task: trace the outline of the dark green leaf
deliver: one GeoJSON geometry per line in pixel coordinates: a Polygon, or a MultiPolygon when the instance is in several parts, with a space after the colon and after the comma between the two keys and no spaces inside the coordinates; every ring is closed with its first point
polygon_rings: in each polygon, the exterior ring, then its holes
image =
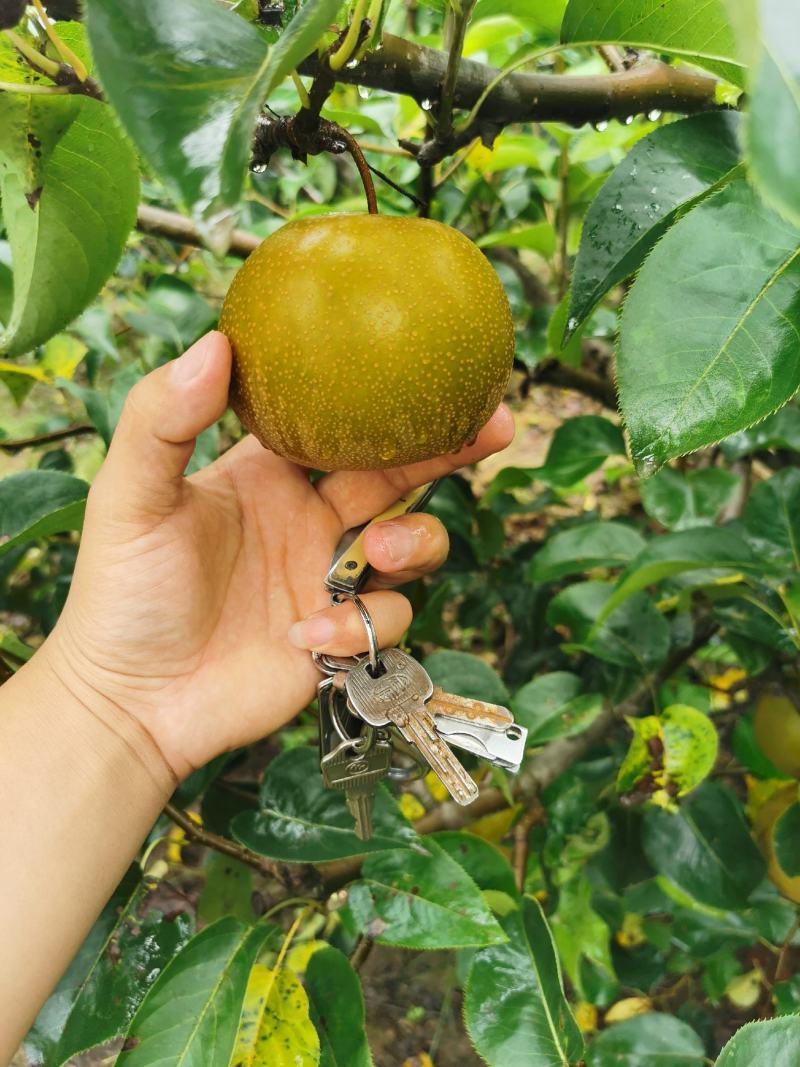
{"type": "Polygon", "coordinates": [[[465,988],[464,1017],[466,1026],[475,1048],[490,1067],[540,1064],[544,1067],[567,1067],[579,1061],[583,1053],[583,1041],[564,995],[553,939],[538,903],[525,898],[522,911],[513,912],[504,918],[503,925],[509,939],[506,944],[481,950],[474,955],[465,988]]]}
{"type": "Polygon", "coordinates": [[[572,280],[567,335],[572,334],[606,292],[638,269],[657,241],[674,221],[678,213],[726,178],[739,162],[738,134],[741,117],[732,112],[697,115],[660,127],[637,142],[608,178],[591,204],[584,223],[572,280]]]}
{"type": "Polygon", "coordinates": [[[364,1000],[359,980],[348,959],[337,948],[329,947],[315,952],[310,959],[305,978],[305,986],[309,1001],[310,1015],[319,1035],[321,1052],[320,1067],[374,1067],[365,1032],[364,1000]]]}
{"type": "Polygon", "coordinates": [[[553,436],[544,465],[535,471],[537,478],[559,488],[568,488],[600,467],[610,455],[625,454],[625,444],[621,429],[602,416],[586,415],[569,419],[561,425],[553,436]]]}
{"type": "Polygon", "coordinates": [[[679,813],[673,814],[663,810],[652,809],[646,813],[643,832],[643,844],[648,860],[664,879],[702,904],[723,909],[744,907],[749,896],[764,876],[765,865],[745,822],[740,804],[728,790],[716,784],[706,782],[683,803],[679,813]]]}
{"type": "Polygon", "coordinates": [[[725,1046],[716,1062],[715,1067],[794,1067],[800,1060],[800,1017],[794,1015],[777,1019],[749,1023],[739,1029],[725,1046]]]}
{"type": "Polygon", "coordinates": [[[572,527],[550,536],[532,560],[529,571],[529,578],[535,582],[553,581],[567,575],[580,573],[595,567],[622,567],[645,548],[645,541],[635,529],[621,522],[607,521],[595,521],[572,527]]]}
{"type": "Polygon", "coordinates": [[[773,842],[776,859],[781,869],[790,877],[800,876],[800,803],[794,803],[783,812],[775,823],[773,834],[773,842]]]}
{"type": "Polygon", "coordinates": [[[611,615],[606,608],[615,594],[611,583],[599,582],[582,582],[569,587],[552,599],[547,612],[547,620],[553,626],[565,627],[569,630],[571,644],[606,662],[645,673],[662,662],[669,650],[669,627],[666,620],[649,597],[643,592],[635,594],[611,615]]]}
{"type": "Polygon", "coordinates": [[[487,664],[473,655],[457,651],[443,650],[434,653],[426,658],[423,664],[435,685],[450,693],[479,700],[505,705],[509,698],[508,691],[498,674],[487,664]]]}
{"type": "Polygon", "coordinates": [[[682,472],[666,467],[652,477],[642,482],[640,489],[643,505],[647,513],[668,529],[677,531],[705,525],[712,525],[722,510],[735,495],[741,479],[730,471],[716,467],[682,472]]]}
{"type": "Polygon", "coordinates": [[[461,948],[497,944],[505,940],[505,935],[488,908],[479,889],[459,864],[436,843],[426,839],[424,849],[392,851],[369,857],[362,867],[363,880],[352,884],[348,890],[348,906],[359,930],[365,935],[381,943],[416,949],[461,948]]]}
{"type": "Polygon", "coordinates": [[[588,1050],[587,1067],[652,1067],[657,1063],[659,1067],[702,1067],[706,1061],[703,1042],[694,1030],[684,1022],[672,1016],[658,1013],[649,1013],[613,1025],[598,1035],[588,1050]]]}
{"type": "Polygon", "coordinates": [[[559,737],[571,736],[586,729],[602,710],[603,700],[601,694],[593,693],[579,695],[582,684],[578,677],[568,672],[553,672],[539,676],[521,688],[512,699],[511,706],[516,722],[529,730],[528,744],[542,744],[559,737]]]}
{"type": "Polygon", "coordinates": [[[480,889],[501,892],[515,898],[517,892],[513,872],[507,860],[495,846],[473,834],[455,831],[442,831],[426,837],[426,841],[433,840],[454,860],[466,871],[480,889]]]}
{"type": "Polygon", "coordinates": [[[87,483],[62,472],[42,470],[19,472],[0,481],[0,556],[15,546],[29,540],[81,528],[88,489],[87,483]]]}
{"type": "Polygon", "coordinates": [[[136,304],[124,313],[125,322],[144,335],[158,337],[172,346],[176,354],[184,351],[215,324],[217,315],[206,300],[187,282],[177,277],[165,274],[158,278],[148,289],[141,304],[136,304]]]}
{"type": "Polygon", "coordinates": [[[211,247],[219,253],[226,251],[249,160],[257,114],[266,97],[315,46],[337,13],[340,0],[307,0],[270,51],[260,33],[246,21],[226,11],[211,0],[152,0],[144,6],[139,0],[88,0],[88,29],[97,68],[105,90],[143,156],[183,204],[190,208],[211,247]]]}
{"type": "Polygon", "coordinates": [[[266,939],[274,928],[262,924],[252,928],[229,916],[218,921],[193,938],[162,972],[138,1009],[128,1030],[125,1048],[117,1062],[125,1067],[152,1067],[157,1063],[205,1065],[212,1067],[227,1067],[236,1037],[250,971],[266,939]]]}
{"type": "Polygon", "coordinates": [[[800,352],[796,343],[800,318],[800,233],[762,202],[748,183],[737,179],[709,197],[671,227],[646,260],[626,300],[621,323],[617,362],[620,404],[630,436],[633,456],[642,474],[652,474],[668,459],[679,456],[743,429],[765,417],[788,400],[800,386],[800,352]]]}
{"type": "Polygon", "coordinates": [[[355,836],[353,818],[340,791],[325,790],[319,773],[318,754],[307,747],[299,747],[283,753],[268,766],[262,783],[259,812],[242,812],[232,822],[232,832],[239,841],[263,855],[289,862],[321,862],[369,853],[412,846],[418,840],[414,831],[403,817],[393,799],[384,787],[379,789],[373,813],[373,836],[365,843],[355,836]]]}
{"type": "Polygon", "coordinates": [[[733,527],[699,528],[656,537],[621,576],[612,596],[607,601],[599,617],[602,622],[632,595],[671,576],[695,570],[714,569],[760,572],[762,565],[739,532],[733,527]]]}
{"type": "Polygon", "coordinates": [[[61,980],[41,1010],[26,1039],[25,1048],[31,1067],[59,1067],[77,1054],[124,1033],[137,1007],[158,975],[191,936],[191,920],[183,913],[168,921],[158,912],[151,912],[142,918],[138,914],[145,892],[139,868],[133,866],[119,885],[61,980]]]}
{"type": "Polygon", "coordinates": [[[121,133],[111,110],[100,102],[85,97],[55,144],[40,177],[40,193],[32,209],[20,173],[8,168],[2,176],[3,213],[13,257],[14,289],[13,307],[0,339],[0,350],[12,355],[24,353],[60,331],[92,301],[116,266],[135,218],[139,195],[138,167],[134,151],[121,133]]]}
{"type": "Polygon", "coordinates": [[[562,25],[561,37],[564,42],[617,43],[647,48],[686,57],[711,70],[737,85],[743,85],[744,71],[740,63],[732,31],[721,0],[712,0],[700,7],[692,0],[665,0],[644,5],[638,0],[569,0],[562,25]]]}
{"type": "Polygon", "coordinates": [[[746,531],[756,554],[762,558],[770,558],[794,570],[800,570],[800,468],[787,468],[758,484],[749,495],[744,517],[746,531]]]}
{"type": "Polygon", "coordinates": [[[798,33],[797,12],[792,0],[754,0],[760,16],[760,33],[754,41],[744,42],[744,47],[755,45],[748,100],[747,137],[749,173],[765,199],[796,225],[800,226],[800,193],[797,176],[800,165],[800,37],[798,33]]]}

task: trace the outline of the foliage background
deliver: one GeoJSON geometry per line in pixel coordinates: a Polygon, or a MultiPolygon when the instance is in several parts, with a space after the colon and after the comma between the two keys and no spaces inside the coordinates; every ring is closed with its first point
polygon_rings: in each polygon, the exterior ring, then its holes
{"type": "MultiPolygon", "coordinates": [[[[442,572],[409,590],[417,610],[407,645],[446,689],[509,704],[530,732],[531,752],[518,780],[477,767],[483,796],[466,816],[447,801],[435,777],[378,804],[375,843],[364,863],[343,805],[316,786],[314,709],[253,749],[224,756],[183,784],[163,819],[30,1035],[19,1063],[58,1065],[130,1034],[119,1063],[151,1064],[155,1040],[168,1062],[262,1062],[248,1033],[261,1033],[271,1065],[289,1048],[302,1064],[369,1064],[368,1037],[377,1063],[591,1064],[735,1065],[775,1062],[774,1049],[800,1051],[795,779],[773,765],[754,737],[753,713],[765,694],[796,695],[800,564],[800,441],[797,267],[797,61],[782,4],[748,8],[751,34],[715,3],[694,19],[680,0],[661,5],[478,0],[463,41],[465,59],[605,84],[610,64],[646,72],[652,62],[709,84],[697,67],[722,77],[703,106],[736,102],[747,83],[750,112],[716,109],[685,119],[652,106],[578,125],[552,118],[473,128],[461,147],[439,142],[441,161],[426,167],[398,143],[435,145],[443,132],[441,103],[352,84],[360,71],[344,69],[322,112],[357,136],[371,162],[485,249],[506,286],[517,327],[517,364],[508,390],[519,432],[511,452],[445,483],[430,506],[449,528],[453,551],[442,572]],[[229,998],[215,1042],[197,1040],[189,1026],[213,1006],[224,969],[229,998]],[[276,823],[307,824],[291,855],[280,852],[276,823]],[[777,798],[782,817],[764,831],[763,813],[777,798]],[[301,810],[292,806],[295,783],[310,782],[301,810]],[[211,833],[233,843],[239,857],[221,854],[211,833]]],[[[195,226],[224,254],[233,204],[242,230],[264,238],[290,218],[364,206],[351,160],[325,153],[297,163],[284,151],[244,180],[252,126],[264,97],[277,115],[294,115],[302,101],[285,75],[307,55],[331,20],[345,26],[348,12],[306,0],[292,35],[254,27],[257,4],[186,0],[166,5],[88,0],[91,53],[80,25],[60,21],[59,34],[98,74],[130,139],[105,105],[80,92],[51,98],[0,92],[3,240],[0,244],[0,317],[5,325],[0,398],[0,669],[14,671],[52,629],[70,585],[84,500],[131,385],[213,326],[239,256],[219,256],[146,220],[130,233],[138,204],[192,213],[195,226]],[[201,5],[208,20],[193,23],[201,58],[189,79],[224,61],[232,137],[200,176],[141,127],[154,104],[174,144],[199,115],[182,109],[171,33],[201,5]],[[30,153],[32,128],[45,151],[30,153]],[[75,179],[91,197],[71,195],[75,179]]],[[[383,30],[436,49],[453,38],[456,10],[395,2],[383,30]]],[[[242,434],[231,414],[198,440],[191,470],[209,463],[242,434]]],[[[2,78],[22,86],[46,84],[1,37],[2,78]]],[[[405,215],[417,209],[394,187],[378,182],[381,211],[405,215]]]]}

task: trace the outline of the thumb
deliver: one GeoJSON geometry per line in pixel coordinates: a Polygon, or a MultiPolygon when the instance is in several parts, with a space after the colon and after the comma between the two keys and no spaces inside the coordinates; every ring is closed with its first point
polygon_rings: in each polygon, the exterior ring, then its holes
{"type": "Polygon", "coordinates": [[[180,501],[183,488],[182,476],[192,454],[197,435],[221,417],[227,405],[231,368],[231,351],[226,336],[213,330],[198,341],[179,358],[155,370],[139,381],[128,395],[105,462],[98,478],[114,498],[114,518],[161,517],[175,508],[180,501]]]}

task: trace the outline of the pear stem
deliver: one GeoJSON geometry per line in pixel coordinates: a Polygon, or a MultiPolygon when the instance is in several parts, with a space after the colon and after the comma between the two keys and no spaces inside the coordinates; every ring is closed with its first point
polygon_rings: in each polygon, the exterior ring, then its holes
{"type": "Polygon", "coordinates": [[[376,194],[374,185],[368,164],[355,138],[345,128],[340,128],[337,133],[345,142],[350,153],[358,169],[364,188],[369,213],[375,215],[379,213],[376,194]]]}

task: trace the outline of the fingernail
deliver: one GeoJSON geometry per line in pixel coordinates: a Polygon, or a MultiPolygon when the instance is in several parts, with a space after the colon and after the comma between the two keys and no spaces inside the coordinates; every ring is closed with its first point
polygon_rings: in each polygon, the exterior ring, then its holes
{"type": "Polygon", "coordinates": [[[380,530],[382,543],[392,562],[399,563],[409,558],[414,552],[417,541],[415,534],[402,524],[394,523],[383,523],[380,530]]]}
{"type": "Polygon", "coordinates": [[[288,632],[288,638],[291,644],[301,649],[311,649],[326,645],[335,635],[335,626],[331,619],[322,614],[315,614],[293,625],[288,632]]]}
{"type": "Polygon", "coordinates": [[[211,337],[205,336],[199,340],[181,356],[172,363],[171,370],[172,381],[180,385],[185,385],[199,374],[204,366],[211,348],[211,337]]]}

